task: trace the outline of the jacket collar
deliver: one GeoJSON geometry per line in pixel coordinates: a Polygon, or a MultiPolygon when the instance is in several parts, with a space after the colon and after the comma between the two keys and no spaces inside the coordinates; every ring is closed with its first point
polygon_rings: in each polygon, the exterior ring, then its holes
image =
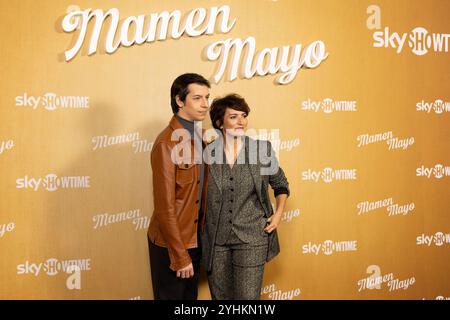
{"type": "Polygon", "coordinates": [[[171,119],[169,124],[172,129],[175,130],[180,129],[184,129],[183,125],[180,122],[175,116],[174,114],[171,119]]]}
{"type": "MultiPolygon", "coordinates": [[[[169,123],[169,125],[174,131],[178,129],[182,129],[186,130],[182,124],[177,118],[174,114],[171,119],[169,123]]],[[[201,129],[196,126],[194,126],[194,129],[198,135],[198,136],[202,137],[202,142],[204,148],[206,146],[206,142],[204,140],[204,135],[205,129],[201,129]]],[[[193,139],[192,142],[193,144],[193,139]]]]}

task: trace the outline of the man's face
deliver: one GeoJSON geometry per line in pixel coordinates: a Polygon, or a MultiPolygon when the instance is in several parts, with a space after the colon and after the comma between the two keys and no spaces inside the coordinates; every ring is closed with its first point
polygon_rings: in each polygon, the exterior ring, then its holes
{"type": "Polygon", "coordinates": [[[208,112],[209,106],[210,89],[206,86],[193,83],[188,86],[188,93],[184,102],[180,100],[178,96],[176,98],[177,103],[179,107],[178,115],[183,118],[187,120],[194,121],[203,121],[206,116],[208,112]]]}

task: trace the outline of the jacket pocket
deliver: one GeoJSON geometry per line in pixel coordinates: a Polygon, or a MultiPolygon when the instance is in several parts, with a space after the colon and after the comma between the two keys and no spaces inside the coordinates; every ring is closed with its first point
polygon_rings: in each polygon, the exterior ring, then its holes
{"type": "Polygon", "coordinates": [[[180,185],[183,185],[191,183],[194,181],[195,172],[194,171],[196,168],[195,164],[181,164],[177,165],[176,179],[176,183],[180,185]]]}

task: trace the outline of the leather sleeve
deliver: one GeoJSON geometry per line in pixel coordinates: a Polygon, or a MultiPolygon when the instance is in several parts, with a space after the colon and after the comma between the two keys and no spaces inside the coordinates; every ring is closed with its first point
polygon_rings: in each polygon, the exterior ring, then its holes
{"type": "Polygon", "coordinates": [[[153,180],[154,208],[155,206],[154,214],[168,248],[170,260],[170,269],[175,271],[187,266],[192,261],[188,252],[183,243],[177,217],[175,208],[176,192],[176,166],[171,159],[171,146],[163,142],[159,142],[154,148],[151,155],[151,160],[153,180]]]}

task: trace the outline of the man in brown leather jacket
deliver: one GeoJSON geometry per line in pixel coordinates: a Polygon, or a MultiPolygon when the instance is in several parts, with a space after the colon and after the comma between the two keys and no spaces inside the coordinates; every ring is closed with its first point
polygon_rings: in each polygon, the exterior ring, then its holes
{"type": "Polygon", "coordinates": [[[202,131],[197,127],[195,122],[203,120],[208,115],[210,83],[200,75],[190,73],[179,76],[173,83],[171,89],[171,105],[174,115],[169,124],[156,138],[151,154],[151,160],[153,179],[154,210],[148,232],[151,272],[154,296],[156,300],[165,300],[174,299],[193,300],[197,299],[198,278],[201,258],[201,249],[199,232],[203,223],[206,201],[207,166],[203,164],[202,151],[205,146],[202,141],[202,131]]]}

